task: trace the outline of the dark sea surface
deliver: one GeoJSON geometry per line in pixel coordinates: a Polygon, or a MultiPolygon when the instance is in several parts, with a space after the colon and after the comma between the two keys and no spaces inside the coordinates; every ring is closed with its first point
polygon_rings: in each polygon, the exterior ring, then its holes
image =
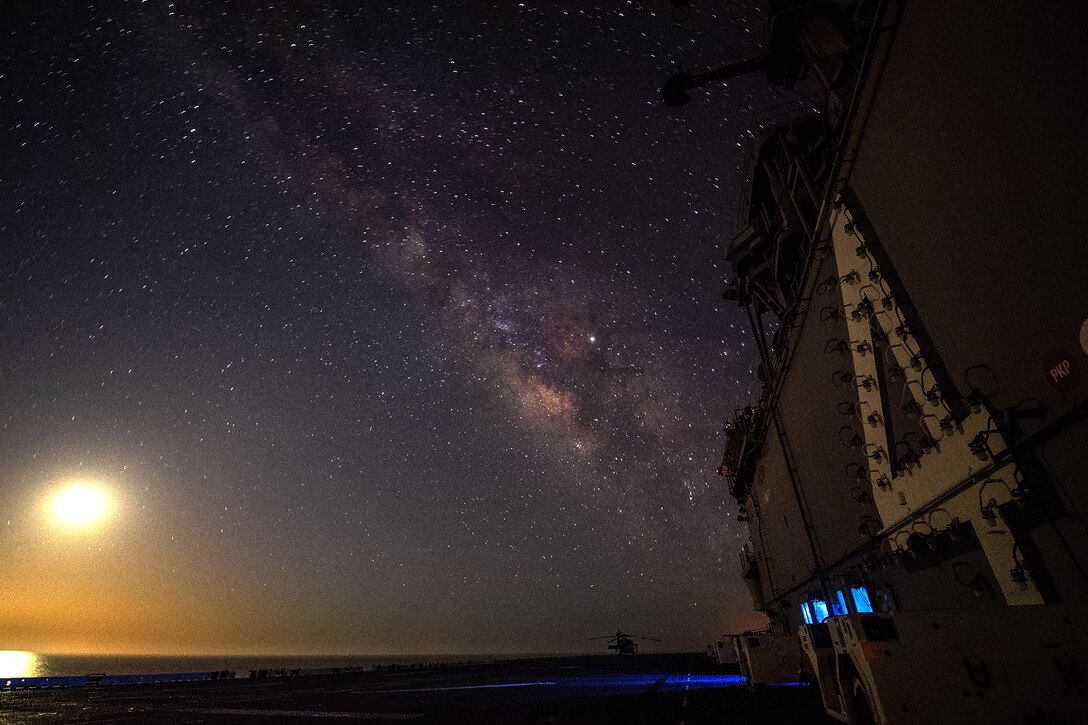
{"type": "Polygon", "coordinates": [[[6,651],[0,653],[0,677],[32,677],[85,675],[94,673],[115,674],[161,674],[234,670],[237,677],[247,677],[252,669],[301,669],[343,667],[352,667],[370,670],[377,665],[402,665],[469,662],[489,662],[497,660],[522,659],[559,655],[509,654],[446,655],[316,656],[284,656],[266,655],[244,656],[142,656],[120,655],[61,655],[6,651]]]}

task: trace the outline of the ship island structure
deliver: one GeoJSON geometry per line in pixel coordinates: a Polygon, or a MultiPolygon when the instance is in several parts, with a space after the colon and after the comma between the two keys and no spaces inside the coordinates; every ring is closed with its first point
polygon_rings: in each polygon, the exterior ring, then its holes
{"type": "Polygon", "coordinates": [[[775,85],[814,84],[823,100],[814,110],[765,128],[754,142],[738,231],[726,247],[730,276],[725,297],[745,309],[760,356],[761,395],[725,424],[722,473],[751,538],[741,555],[741,575],[768,626],[727,638],[750,685],[807,679],[818,687],[825,713],[845,723],[1088,723],[1088,384],[1088,51],[1088,13],[1080,3],[864,1],[770,3],[769,47],[764,55],[699,75],[679,73],[664,87],[665,102],[682,106],[701,85],[756,71],[775,85]]]}

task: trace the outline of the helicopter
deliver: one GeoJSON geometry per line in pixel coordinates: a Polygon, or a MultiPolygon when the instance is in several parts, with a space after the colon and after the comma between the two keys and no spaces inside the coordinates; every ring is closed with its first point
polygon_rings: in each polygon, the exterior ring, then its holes
{"type": "Polygon", "coordinates": [[[659,642],[661,639],[638,635],[632,635],[618,631],[613,635],[609,635],[590,638],[591,641],[602,640],[608,640],[607,648],[610,650],[615,650],[617,655],[633,655],[638,653],[638,644],[634,641],[638,639],[659,642]]]}

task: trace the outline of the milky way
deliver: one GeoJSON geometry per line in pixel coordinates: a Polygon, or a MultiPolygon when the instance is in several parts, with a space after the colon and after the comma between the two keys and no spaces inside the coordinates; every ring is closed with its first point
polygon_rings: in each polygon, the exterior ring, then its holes
{"type": "Polygon", "coordinates": [[[21,562],[15,590],[26,601],[69,599],[77,586],[105,612],[118,597],[177,613],[188,622],[182,635],[151,619],[121,620],[98,639],[72,625],[57,639],[29,604],[19,609],[12,647],[289,650],[362,652],[579,650],[593,636],[621,626],[665,637],[669,647],[696,647],[725,628],[752,622],[733,568],[740,535],[724,485],[715,475],[722,418],[752,397],[754,360],[738,310],[722,305],[723,247],[733,229],[750,127],[783,101],[754,77],[713,92],[679,114],[660,103],[658,88],[678,62],[704,68],[755,48],[764,31],[761,12],[747,4],[699,4],[675,23],[668,3],[362,4],[249,3],[226,11],[220,4],[132,2],[114,10],[11,10],[3,59],[3,327],[2,472],[10,520],[0,547],[21,562]],[[45,567],[80,568],[35,528],[30,501],[45,481],[76,471],[116,482],[127,504],[129,524],[85,549],[126,562],[125,571],[34,580],[45,567]],[[232,610],[230,634],[201,618],[219,606],[232,610]]]}

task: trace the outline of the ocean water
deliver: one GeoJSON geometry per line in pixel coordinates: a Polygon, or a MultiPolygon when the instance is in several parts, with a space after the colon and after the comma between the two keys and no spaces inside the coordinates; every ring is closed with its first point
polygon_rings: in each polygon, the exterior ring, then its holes
{"type": "Polygon", "coordinates": [[[182,673],[233,670],[237,677],[248,677],[250,670],[270,668],[299,669],[343,667],[353,667],[369,670],[378,665],[398,664],[403,665],[466,662],[489,662],[497,660],[520,659],[557,655],[525,654],[521,655],[499,654],[419,656],[415,655],[349,656],[143,656],[119,655],[62,655],[15,651],[0,651],[0,677],[28,677],[73,676],[101,673],[114,675],[182,673]]]}

